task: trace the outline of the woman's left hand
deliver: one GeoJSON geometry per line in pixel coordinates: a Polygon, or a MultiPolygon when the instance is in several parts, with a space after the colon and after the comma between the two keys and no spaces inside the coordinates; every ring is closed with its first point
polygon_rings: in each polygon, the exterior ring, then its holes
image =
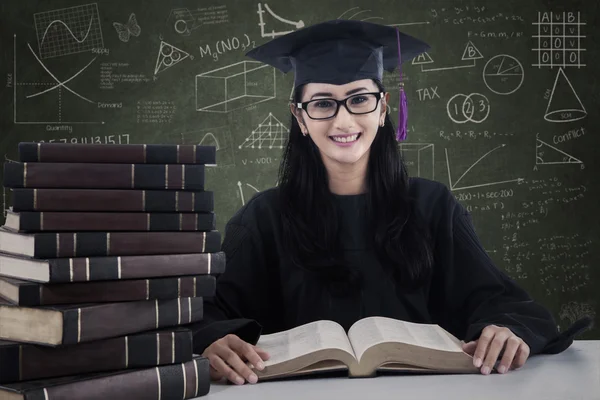
{"type": "Polygon", "coordinates": [[[502,356],[498,369],[498,373],[504,373],[511,369],[518,369],[524,365],[530,353],[530,348],[524,341],[507,328],[494,325],[489,325],[483,329],[479,339],[463,344],[463,350],[474,357],[474,365],[479,368],[482,374],[486,375],[491,372],[499,356],[502,356]]]}

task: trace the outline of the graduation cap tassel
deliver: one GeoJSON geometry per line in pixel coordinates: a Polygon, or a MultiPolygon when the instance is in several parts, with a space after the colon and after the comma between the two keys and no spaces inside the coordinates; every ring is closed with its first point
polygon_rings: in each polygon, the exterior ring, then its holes
{"type": "Polygon", "coordinates": [[[399,32],[398,28],[396,28],[397,39],[398,49],[398,56],[399,76],[400,80],[399,95],[399,118],[396,137],[398,141],[402,141],[406,139],[407,133],[407,100],[406,95],[404,89],[404,82],[402,82],[402,71],[401,66],[402,62],[401,57],[401,52],[399,32]]]}
{"type": "Polygon", "coordinates": [[[402,141],[406,139],[407,133],[407,102],[406,95],[404,91],[403,84],[400,88],[400,108],[401,112],[399,116],[399,122],[397,140],[402,141]]]}

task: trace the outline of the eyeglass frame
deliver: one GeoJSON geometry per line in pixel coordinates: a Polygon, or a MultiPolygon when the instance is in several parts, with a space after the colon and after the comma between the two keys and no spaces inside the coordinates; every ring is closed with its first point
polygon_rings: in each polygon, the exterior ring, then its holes
{"type": "Polygon", "coordinates": [[[341,100],[338,100],[334,98],[322,98],[311,100],[304,102],[299,102],[295,105],[306,112],[307,116],[313,120],[326,120],[331,119],[336,117],[339,111],[341,105],[343,105],[350,114],[357,115],[363,115],[371,113],[375,111],[381,99],[384,97],[385,93],[383,90],[378,92],[371,92],[357,93],[349,96],[341,100]],[[357,113],[353,112],[348,108],[347,103],[348,99],[358,96],[368,94],[379,95],[376,99],[376,103],[374,109],[370,111],[361,113],[357,113]],[[336,103],[336,111],[332,116],[323,118],[314,118],[310,116],[307,110],[308,104],[312,102],[322,101],[324,100],[331,100],[336,103]]]}

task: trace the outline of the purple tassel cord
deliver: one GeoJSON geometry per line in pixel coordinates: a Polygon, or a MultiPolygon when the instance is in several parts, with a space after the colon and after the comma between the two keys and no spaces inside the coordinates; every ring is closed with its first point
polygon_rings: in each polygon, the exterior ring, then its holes
{"type": "Polygon", "coordinates": [[[406,95],[404,89],[404,84],[402,81],[402,71],[401,66],[402,62],[401,57],[401,52],[399,32],[398,28],[396,28],[397,33],[398,55],[398,61],[400,82],[399,93],[399,111],[398,124],[396,136],[397,141],[402,141],[406,139],[407,133],[407,102],[406,95]]]}
{"type": "Polygon", "coordinates": [[[400,106],[399,119],[397,135],[397,140],[402,141],[406,139],[407,133],[407,102],[406,95],[402,86],[400,88],[400,106]]]}

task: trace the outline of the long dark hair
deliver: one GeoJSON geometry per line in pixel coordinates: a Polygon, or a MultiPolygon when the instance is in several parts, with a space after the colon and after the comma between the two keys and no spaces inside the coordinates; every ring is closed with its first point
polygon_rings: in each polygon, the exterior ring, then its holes
{"type": "MultiPolygon", "coordinates": [[[[334,199],[329,189],[327,173],[318,148],[310,138],[303,136],[296,118],[292,115],[290,133],[284,150],[279,170],[279,197],[282,217],[283,243],[295,266],[303,269],[322,282],[335,293],[340,294],[355,290],[361,286],[361,278],[344,264],[338,245],[338,219],[334,199]]],[[[386,114],[384,126],[379,128],[370,150],[367,169],[367,216],[371,230],[367,236],[373,239],[372,243],[381,263],[395,280],[397,285],[405,289],[416,289],[430,277],[433,261],[431,244],[427,228],[420,224],[418,217],[412,213],[408,191],[409,180],[395,137],[395,130],[391,119],[386,114]]],[[[299,86],[294,93],[293,102],[301,101],[303,86],[299,86]]],[[[381,82],[374,80],[380,91],[385,91],[381,82]]]]}

